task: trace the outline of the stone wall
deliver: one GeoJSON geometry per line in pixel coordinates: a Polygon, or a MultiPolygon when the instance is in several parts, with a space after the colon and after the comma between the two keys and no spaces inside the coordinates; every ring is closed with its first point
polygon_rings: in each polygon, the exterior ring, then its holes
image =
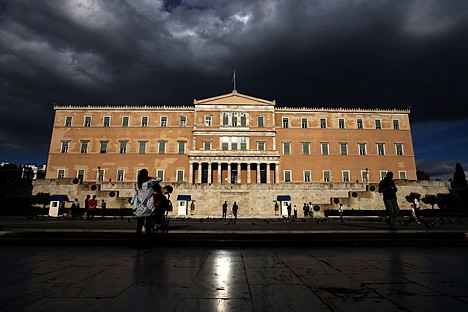
{"type": "MultiPolygon", "coordinates": [[[[190,195],[194,201],[195,209],[188,212],[189,215],[206,217],[210,216],[215,217],[221,215],[221,205],[226,200],[229,206],[229,212],[234,200],[239,205],[239,217],[268,217],[275,216],[274,205],[278,195],[291,195],[291,203],[298,211],[298,215],[302,214],[302,204],[310,202],[320,207],[320,211],[315,215],[322,216],[325,209],[338,209],[335,199],[344,204],[346,209],[364,210],[384,210],[382,195],[377,192],[378,184],[352,183],[324,183],[252,184],[199,184],[173,183],[174,191],[171,197],[174,207],[173,215],[177,216],[177,195],[190,195]]],[[[131,208],[128,199],[134,195],[134,183],[111,182],[95,183],[77,183],[71,179],[59,179],[55,180],[33,180],[33,195],[41,192],[53,194],[66,194],[71,200],[78,198],[83,208],[86,195],[96,195],[98,200],[105,199],[108,209],[117,208],[131,208]]],[[[410,204],[405,200],[405,196],[412,192],[420,193],[423,197],[428,194],[448,193],[450,188],[450,182],[434,181],[413,181],[397,180],[398,192],[398,201],[401,209],[410,209],[410,204]]],[[[422,207],[426,206],[421,202],[422,207]]]]}

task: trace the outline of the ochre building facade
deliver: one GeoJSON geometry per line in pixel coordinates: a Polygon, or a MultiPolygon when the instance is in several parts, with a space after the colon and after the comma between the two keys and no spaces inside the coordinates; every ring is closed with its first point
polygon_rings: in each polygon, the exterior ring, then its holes
{"type": "Polygon", "coordinates": [[[192,106],[55,106],[55,116],[49,154],[46,179],[77,178],[83,182],[99,182],[126,183],[135,181],[139,170],[146,167],[152,176],[160,176],[166,183],[189,184],[274,184],[297,183],[376,183],[389,171],[393,171],[396,179],[416,180],[416,170],[409,116],[410,110],[388,109],[309,108],[277,107],[275,102],[234,92],[202,100],[194,100],[192,106]]]}

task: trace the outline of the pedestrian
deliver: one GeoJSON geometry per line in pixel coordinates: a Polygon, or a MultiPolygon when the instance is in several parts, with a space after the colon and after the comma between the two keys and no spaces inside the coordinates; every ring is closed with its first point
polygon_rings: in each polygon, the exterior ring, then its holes
{"type": "Polygon", "coordinates": [[[91,197],[90,195],[87,195],[85,200],[84,201],[84,208],[83,219],[86,219],[87,217],[87,215],[89,207],[89,201],[91,197]]]}
{"type": "Polygon", "coordinates": [[[228,204],[227,206],[227,201],[225,201],[222,205],[222,217],[225,221],[226,219],[227,214],[227,210],[228,204]]]}
{"type": "Polygon", "coordinates": [[[340,220],[343,224],[344,223],[343,214],[344,210],[344,206],[341,202],[339,205],[339,210],[340,220]]]}
{"type": "Polygon", "coordinates": [[[144,225],[146,234],[150,234],[153,226],[153,217],[152,215],[155,209],[154,197],[153,190],[153,186],[161,188],[159,184],[152,184],[152,179],[153,178],[149,177],[147,169],[141,169],[138,174],[137,181],[135,185],[135,194],[133,202],[133,212],[136,217],[137,221],[137,226],[136,231],[137,239],[141,239],[142,230],[144,225]]]}
{"type": "Polygon", "coordinates": [[[308,215],[308,206],[305,202],[303,205],[303,213],[305,219],[308,215]]]}
{"type": "Polygon", "coordinates": [[[383,198],[384,204],[388,214],[388,218],[387,221],[390,229],[393,230],[395,229],[395,220],[399,213],[399,207],[397,203],[397,198],[396,194],[398,190],[395,183],[393,179],[393,172],[388,171],[385,178],[380,181],[378,191],[383,194],[383,198]]]}
{"type": "Polygon", "coordinates": [[[107,206],[105,201],[106,200],[102,199],[101,206],[101,219],[104,219],[105,214],[106,210],[106,206],[107,206]]]}
{"type": "Polygon", "coordinates": [[[274,208],[275,212],[275,216],[278,215],[279,207],[278,203],[279,202],[275,201],[275,205],[274,208]]]}
{"type": "Polygon", "coordinates": [[[89,220],[93,220],[94,218],[95,213],[97,208],[97,204],[96,195],[92,195],[94,196],[92,198],[88,200],[88,206],[89,206],[88,210],[88,214],[87,219],[89,220]]]}
{"type": "Polygon", "coordinates": [[[234,223],[236,223],[237,219],[238,210],[238,206],[236,202],[235,201],[232,207],[232,211],[234,218],[234,223]]]}
{"type": "Polygon", "coordinates": [[[311,202],[310,201],[308,205],[309,211],[309,215],[312,219],[313,217],[313,206],[311,202]]]}
{"type": "Polygon", "coordinates": [[[421,224],[421,223],[418,216],[417,217],[417,212],[420,208],[419,199],[420,195],[418,193],[418,196],[415,196],[413,202],[413,203],[411,206],[412,218],[417,224],[421,224]]]}
{"type": "Polygon", "coordinates": [[[287,211],[288,219],[292,218],[291,217],[291,210],[292,208],[290,202],[287,207],[287,211]]]}
{"type": "Polygon", "coordinates": [[[79,202],[77,198],[75,198],[73,204],[72,202],[71,208],[72,218],[77,218],[78,216],[78,214],[80,206],[79,202]]]}

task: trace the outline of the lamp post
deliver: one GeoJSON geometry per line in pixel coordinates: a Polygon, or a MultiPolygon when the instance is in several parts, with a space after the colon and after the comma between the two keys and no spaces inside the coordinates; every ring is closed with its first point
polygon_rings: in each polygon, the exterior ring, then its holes
{"type": "Polygon", "coordinates": [[[102,167],[98,166],[97,177],[98,182],[102,181],[101,180],[101,168],[102,167]]]}
{"type": "Polygon", "coordinates": [[[365,181],[368,185],[369,179],[369,169],[367,168],[365,168],[366,176],[366,181],[365,181]]]}

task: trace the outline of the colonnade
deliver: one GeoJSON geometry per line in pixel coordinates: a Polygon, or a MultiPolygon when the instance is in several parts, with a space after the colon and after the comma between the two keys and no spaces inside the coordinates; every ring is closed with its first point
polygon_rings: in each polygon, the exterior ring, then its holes
{"type": "Polygon", "coordinates": [[[194,161],[190,163],[189,182],[193,184],[196,183],[214,183],[221,184],[225,183],[229,184],[233,183],[238,184],[245,183],[249,184],[254,183],[264,183],[268,184],[275,183],[279,183],[279,167],[278,162],[218,162],[194,161]]]}

